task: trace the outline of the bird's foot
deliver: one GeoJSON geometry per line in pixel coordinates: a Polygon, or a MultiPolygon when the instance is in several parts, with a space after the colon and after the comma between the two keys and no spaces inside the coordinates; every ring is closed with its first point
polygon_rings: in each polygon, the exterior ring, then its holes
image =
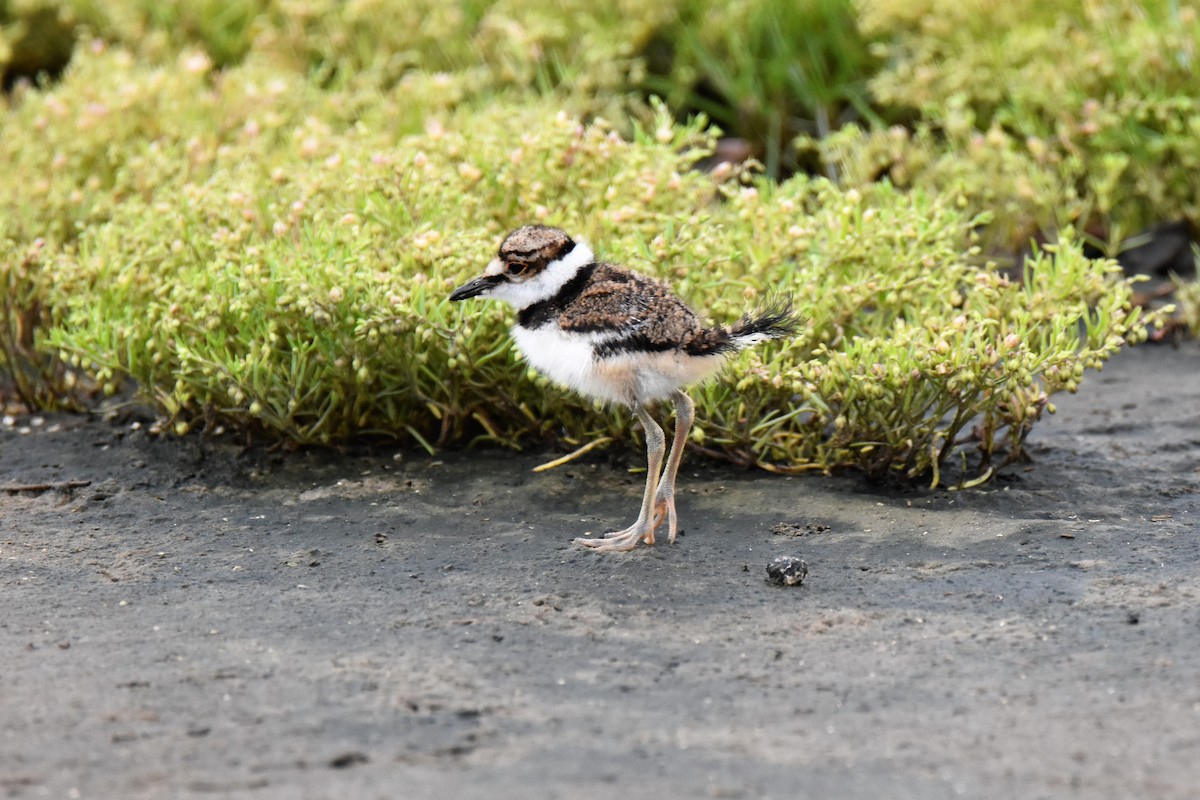
{"type": "Polygon", "coordinates": [[[638,543],[643,541],[649,545],[653,545],[655,541],[653,524],[639,520],[630,527],[620,531],[606,533],[602,538],[595,539],[589,538],[575,538],[575,543],[591,548],[599,552],[620,552],[632,550],[638,543]]]}
{"type": "Polygon", "coordinates": [[[655,502],[652,526],[656,529],[665,519],[668,525],[668,544],[674,544],[678,530],[678,523],[673,493],[660,491],[655,502]]]}

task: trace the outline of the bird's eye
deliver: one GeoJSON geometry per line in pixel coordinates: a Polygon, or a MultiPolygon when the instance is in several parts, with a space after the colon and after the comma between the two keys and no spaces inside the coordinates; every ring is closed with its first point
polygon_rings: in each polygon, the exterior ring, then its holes
{"type": "Polygon", "coordinates": [[[515,277],[520,277],[527,273],[530,267],[529,264],[512,261],[506,264],[506,270],[509,275],[515,277]]]}

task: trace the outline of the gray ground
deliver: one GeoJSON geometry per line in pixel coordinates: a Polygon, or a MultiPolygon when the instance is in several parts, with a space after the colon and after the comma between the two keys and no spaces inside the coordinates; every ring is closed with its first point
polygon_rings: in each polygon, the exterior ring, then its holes
{"type": "Polygon", "coordinates": [[[624,469],[637,455],[621,449],[539,475],[529,469],[546,457],[474,452],[422,456],[241,453],[230,445],[154,439],[128,425],[56,415],[0,427],[0,487],[81,480],[84,488],[0,492],[0,789],[6,797],[505,798],[881,798],[1001,797],[1194,798],[1200,779],[1200,347],[1144,348],[1122,355],[1033,433],[1034,463],[979,491],[930,493],[873,487],[857,477],[789,479],[723,468],[690,456],[681,479],[681,542],[605,557],[570,545],[570,537],[632,520],[642,479],[624,469]],[[811,569],[804,586],[783,588],[764,582],[766,562],[780,553],[802,556],[811,569]]]}

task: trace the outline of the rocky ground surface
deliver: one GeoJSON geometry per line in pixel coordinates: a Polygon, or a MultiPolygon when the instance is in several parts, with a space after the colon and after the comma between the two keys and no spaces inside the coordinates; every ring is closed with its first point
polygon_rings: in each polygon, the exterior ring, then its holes
{"type": "Polygon", "coordinates": [[[529,471],[548,456],[476,451],[426,455],[386,452],[274,454],[217,442],[152,437],[137,423],[70,416],[22,417],[0,427],[0,794],[10,798],[643,798],[918,798],[967,797],[1194,798],[1200,775],[1200,346],[1144,347],[1121,355],[1033,432],[1032,460],[981,489],[960,492],[876,487],[855,476],[785,478],[687,459],[680,481],[680,542],[607,557],[572,545],[571,537],[631,522],[641,489],[634,448],[617,448],[542,474],[529,471]],[[804,558],[810,573],[798,587],[768,584],[765,568],[779,554],[804,558]]]}

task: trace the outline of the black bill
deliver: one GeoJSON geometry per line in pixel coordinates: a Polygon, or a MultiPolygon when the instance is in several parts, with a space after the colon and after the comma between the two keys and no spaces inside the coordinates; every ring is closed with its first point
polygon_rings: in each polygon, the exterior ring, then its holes
{"type": "Polygon", "coordinates": [[[458,301],[477,296],[486,292],[503,280],[503,276],[499,275],[490,276],[484,275],[473,280],[459,287],[452,292],[449,298],[452,301],[458,301]]]}

